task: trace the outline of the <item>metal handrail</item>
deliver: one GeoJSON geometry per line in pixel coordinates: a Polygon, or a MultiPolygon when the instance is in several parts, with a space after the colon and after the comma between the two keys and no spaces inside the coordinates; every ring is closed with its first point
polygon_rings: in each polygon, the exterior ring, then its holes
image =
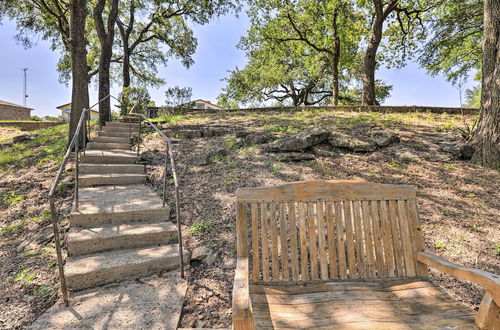
{"type": "Polygon", "coordinates": [[[144,122],[152,127],[165,141],[165,152],[163,186],[163,206],[164,208],[166,203],[167,163],[168,165],[167,157],[170,158],[170,163],[172,171],[172,175],[174,180],[175,198],[176,216],[178,240],[180,257],[180,263],[181,277],[184,278],[183,248],[182,241],[181,222],[180,209],[180,205],[179,182],[176,169],[175,162],[172,150],[172,142],[158,127],[142,114],[130,112],[134,109],[132,108],[128,115],[130,115],[139,117],[139,128],[138,135],[137,154],[139,154],[139,148],[141,141],[141,124],[144,122]]]}
{"type": "Polygon", "coordinates": [[[64,304],[69,305],[68,295],[65,276],[64,273],[59,231],[57,220],[57,211],[55,205],[54,195],[63,172],[70,157],[72,150],[74,150],[75,168],[75,188],[73,208],[78,212],[79,206],[79,175],[78,170],[80,147],[80,133],[83,128],[83,146],[82,150],[85,152],[87,141],[87,134],[90,139],[90,120],[89,111],[101,102],[112,96],[109,95],[100,100],[90,107],[82,110],[78,123],[72,138],[67,148],[67,150],[59,168],[48,195],[51,214],[55,245],[56,249],[58,266],[61,284],[61,288],[64,304]]]}

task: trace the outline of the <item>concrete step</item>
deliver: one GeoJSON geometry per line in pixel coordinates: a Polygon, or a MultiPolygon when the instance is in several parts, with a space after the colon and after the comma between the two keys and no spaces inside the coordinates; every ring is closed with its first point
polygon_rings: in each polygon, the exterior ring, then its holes
{"type": "Polygon", "coordinates": [[[146,174],[122,173],[117,174],[79,174],[79,185],[82,187],[94,186],[107,185],[121,185],[136,184],[141,183],[146,181],[146,174]]]}
{"type": "Polygon", "coordinates": [[[117,132],[130,133],[128,132],[134,133],[138,132],[138,127],[134,128],[133,127],[130,131],[128,127],[110,126],[103,126],[102,129],[102,131],[113,132],[117,132]]]}
{"type": "Polygon", "coordinates": [[[98,150],[107,149],[126,150],[130,150],[130,144],[128,143],[120,143],[100,142],[90,142],[86,145],[88,150],[93,150],[97,149],[98,150]]]}
{"type": "MultiPolygon", "coordinates": [[[[127,140],[130,136],[129,132],[117,131],[98,131],[97,133],[99,137],[110,137],[127,138],[127,140]]],[[[138,133],[136,133],[132,132],[132,136],[133,136],[138,133]]]]}
{"type": "Polygon", "coordinates": [[[125,128],[127,129],[132,128],[132,130],[138,130],[139,124],[137,123],[130,123],[132,124],[122,122],[118,122],[114,121],[115,122],[107,122],[105,126],[103,127],[112,127],[125,128]]]}
{"type": "Polygon", "coordinates": [[[70,228],[67,238],[67,248],[69,256],[76,256],[120,249],[128,249],[154,246],[164,244],[177,243],[177,233],[176,226],[171,222],[155,222],[153,223],[132,223],[112,225],[106,225],[98,227],[87,228],[81,227],[74,227],[70,228]]]}
{"type": "Polygon", "coordinates": [[[98,164],[80,163],[79,168],[80,174],[118,174],[122,173],[127,174],[142,174],[145,172],[144,165],[136,164],[98,164]]]}
{"type": "Polygon", "coordinates": [[[90,142],[107,143],[113,143],[130,144],[130,141],[127,134],[127,137],[121,138],[123,137],[117,137],[99,136],[93,137],[90,142]]]}
{"type": "Polygon", "coordinates": [[[132,210],[115,212],[104,209],[102,213],[98,211],[94,213],[87,213],[79,211],[74,211],[70,213],[70,226],[92,227],[107,224],[120,224],[132,222],[140,222],[163,221],[169,220],[170,210],[169,206],[164,208],[141,210],[132,210]]]}
{"type": "Polygon", "coordinates": [[[137,154],[135,151],[127,150],[117,150],[112,149],[108,150],[86,150],[81,156],[81,163],[90,163],[113,164],[132,164],[136,162],[137,158],[137,154]]]}
{"type": "MultiPolygon", "coordinates": [[[[120,281],[126,279],[133,279],[163,271],[172,270],[179,267],[179,252],[177,244],[170,244],[157,247],[104,252],[95,254],[68,258],[65,267],[66,282],[69,289],[78,290],[94,287],[113,282],[120,281]]],[[[183,262],[189,263],[189,254],[185,254],[183,262]]]]}

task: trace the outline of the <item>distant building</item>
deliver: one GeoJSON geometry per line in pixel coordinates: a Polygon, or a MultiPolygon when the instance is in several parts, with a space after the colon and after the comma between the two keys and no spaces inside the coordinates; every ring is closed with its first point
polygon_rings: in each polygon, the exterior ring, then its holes
{"type": "MultiPolygon", "coordinates": [[[[62,118],[65,122],[69,122],[70,118],[71,110],[71,103],[69,103],[57,107],[57,109],[61,110],[62,112],[61,114],[62,118]]],[[[99,112],[95,110],[90,110],[90,118],[91,120],[95,120],[99,119],[99,112]]]]}
{"type": "Polygon", "coordinates": [[[31,120],[31,112],[33,109],[31,108],[15,104],[0,100],[0,120],[31,120]]]}
{"type": "Polygon", "coordinates": [[[216,105],[211,103],[210,101],[207,101],[200,99],[193,101],[194,105],[193,108],[196,109],[207,109],[218,110],[222,110],[222,108],[216,105]]]}

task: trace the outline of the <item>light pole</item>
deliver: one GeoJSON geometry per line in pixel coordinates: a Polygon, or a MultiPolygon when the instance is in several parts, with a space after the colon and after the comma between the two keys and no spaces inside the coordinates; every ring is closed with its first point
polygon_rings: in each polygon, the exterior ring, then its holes
{"type": "Polygon", "coordinates": [[[28,97],[27,92],[27,69],[29,68],[23,68],[24,77],[23,86],[23,106],[26,106],[26,98],[28,97]]]}

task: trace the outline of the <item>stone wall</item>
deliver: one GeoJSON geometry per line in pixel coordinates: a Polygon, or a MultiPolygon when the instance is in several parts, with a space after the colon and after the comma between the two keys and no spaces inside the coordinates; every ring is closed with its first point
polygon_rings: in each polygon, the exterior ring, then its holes
{"type": "Polygon", "coordinates": [[[16,127],[23,131],[30,131],[45,128],[54,126],[62,124],[64,124],[63,122],[43,121],[0,121],[0,127],[16,127]]]}
{"type": "Polygon", "coordinates": [[[30,120],[31,118],[31,111],[30,109],[26,109],[0,104],[0,120],[30,120]]]}
{"type": "Polygon", "coordinates": [[[480,109],[474,108],[440,107],[422,106],[345,106],[341,105],[339,106],[320,106],[278,107],[243,108],[241,109],[209,110],[210,109],[200,110],[189,110],[188,113],[214,113],[222,111],[234,111],[257,112],[292,112],[305,110],[306,111],[311,111],[323,109],[350,112],[370,112],[393,113],[426,112],[434,113],[461,114],[463,110],[463,114],[478,114],[480,109]]]}

